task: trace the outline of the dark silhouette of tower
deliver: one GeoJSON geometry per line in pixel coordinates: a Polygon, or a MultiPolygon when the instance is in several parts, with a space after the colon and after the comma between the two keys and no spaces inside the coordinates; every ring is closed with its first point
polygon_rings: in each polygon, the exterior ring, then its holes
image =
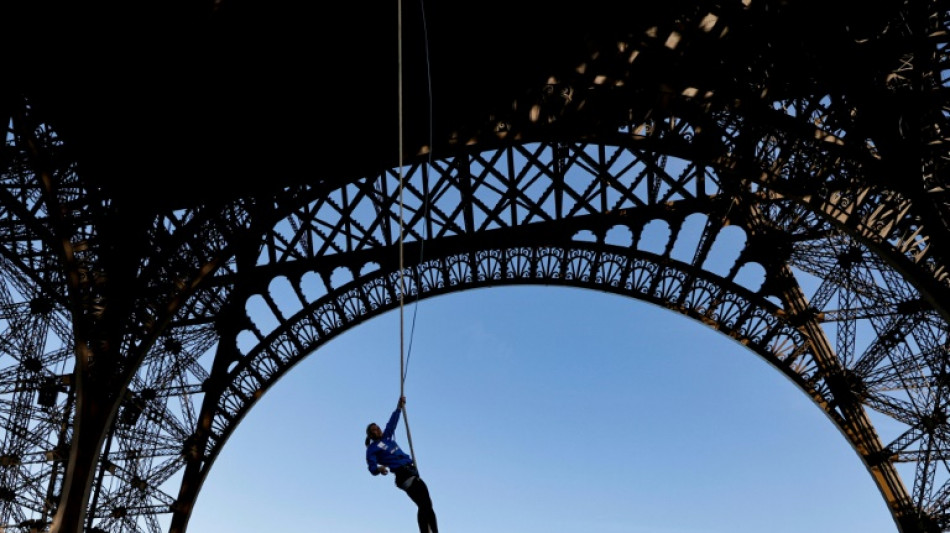
{"type": "Polygon", "coordinates": [[[840,429],[872,475],[901,533],[935,532],[950,529],[948,322],[950,315],[948,196],[948,3],[940,0],[820,3],[815,1],[637,2],[596,1],[568,7],[537,1],[392,6],[320,5],[317,11],[258,0],[92,5],[61,2],[8,2],[0,15],[7,43],[0,93],[5,139],[0,158],[0,525],[10,532],[161,531],[157,516],[170,515],[170,532],[184,532],[201,485],[228,437],[263,393],[296,363],[336,335],[399,305],[401,272],[410,299],[503,284],[559,284],[621,294],[670,308],[728,335],[787,375],[840,429]],[[727,269],[712,268],[707,260],[725,231],[744,237],[727,269]],[[259,322],[245,311],[251,297],[269,304],[276,327],[259,322]],[[659,249],[642,245],[647,225],[662,225],[669,238],[659,249]],[[297,299],[277,303],[269,288],[279,279],[297,299]]]}

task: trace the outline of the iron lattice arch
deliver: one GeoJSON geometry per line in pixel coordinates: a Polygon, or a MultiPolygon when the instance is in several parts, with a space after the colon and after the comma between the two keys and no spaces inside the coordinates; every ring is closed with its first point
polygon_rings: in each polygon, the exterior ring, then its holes
{"type": "Polygon", "coordinates": [[[790,378],[843,432],[879,488],[901,533],[950,530],[947,406],[950,224],[946,193],[947,8],[942,2],[902,3],[891,19],[841,39],[876,51],[862,90],[823,70],[794,69],[800,83],[783,84],[787,64],[758,50],[716,63],[721,72],[676,80],[661,64],[703,52],[684,52],[727,41],[729,22],[764,15],[742,1],[720,8],[690,10],[668,25],[649,27],[592,55],[589,63],[534,87],[510,109],[480,124],[480,133],[383,171],[345,177],[316,174],[304,183],[155,211],[128,209],[79,166],[68,143],[29,97],[16,100],[5,138],[0,193],[0,317],[0,523],[6,531],[184,532],[203,480],[245,413],[294,365],[340,333],[397,306],[401,296],[411,301],[476,287],[516,284],[566,285],[622,294],[674,310],[727,334],[790,378]],[[401,228],[408,262],[398,262],[401,228]]]}
{"type": "MultiPolygon", "coordinates": [[[[676,310],[731,336],[791,378],[848,435],[903,529],[941,521],[948,503],[944,424],[933,417],[940,409],[947,341],[945,319],[889,263],[838,225],[836,217],[810,211],[806,205],[754,187],[726,193],[725,180],[713,168],[630,146],[531,144],[413,166],[361,179],[330,191],[316,187],[289,190],[266,215],[269,224],[252,256],[238,251],[179,312],[141,362],[108,435],[95,484],[91,523],[105,531],[159,530],[158,517],[171,512],[175,527],[183,527],[201,482],[232,431],[258,398],[298,361],[341,332],[398,305],[400,279],[406,280],[409,300],[474,287],[521,283],[570,285],[628,295],[676,310]],[[404,184],[408,267],[400,278],[397,260],[400,173],[404,184]],[[878,436],[874,423],[879,416],[900,422],[903,432],[878,436]]],[[[11,443],[18,427],[37,427],[52,440],[23,440],[4,454],[9,485],[46,489],[7,500],[7,517],[28,516],[32,505],[45,503],[63,478],[63,458],[48,453],[69,437],[58,425],[69,418],[71,398],[68,375],[71,350],[59,347],[37,362],[25,355],[9,366],[6,402],[11,443]]],[[[225,233],[253,227],[257,207],[235,204],[211,217],[199,212],[181,212],[155,228],[155,242],[178,242],[179,249],[230,243],[225,233]]],[[[39,306],[34,283],[24,282],[6,292],[10,344],[28,352],[31,338],[58,334],[56,346],[69,346],[69,332],[56,305],[39,306]],[[44,317],[26,326],[21,316],[44,317]]],[[[6,262],[11,281],[18,269],[6,262]]]]}

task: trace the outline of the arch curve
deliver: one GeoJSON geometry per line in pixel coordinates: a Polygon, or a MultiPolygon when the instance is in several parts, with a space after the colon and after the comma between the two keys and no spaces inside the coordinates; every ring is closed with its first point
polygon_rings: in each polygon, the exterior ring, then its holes
{"type": "MultiPolygon", "coordinates": [[[[589,245],[574,241],[568,246],[523,246],[495,247],[431,257],[406,267],[407,295],[411,301],[477,288],[516,285],[544,285],[582,288],[630,297],[677,312],[725,335],[757,354],[789,379],[825,412],[856,450],[885,494],[902,489],[890,462],[870,463],[869,457],[885,448],[879,440],[857,439],[860,418],[856,413],[836,407],[843,401],[833,386],[833,377],[841,372],[841,368],[831,368],[814,349],[826,342],[812,337],[819,330],[801,327],[802,318],[789,315],[764,293],[754,292],[720,276],[651,252],[622,247],[589,245]]],[[[205,475],[229,435],[260,397],[296,364],[345,331],[398,307],[399,272],[378,269],[358,278],[309,303],[247,353],[227,378],[230,385],[218,401],[215,438],[208,442],[205,475]]],[[[906,495],[898,493],[887,502],[896,516],[906,504],[906,495]]]]}

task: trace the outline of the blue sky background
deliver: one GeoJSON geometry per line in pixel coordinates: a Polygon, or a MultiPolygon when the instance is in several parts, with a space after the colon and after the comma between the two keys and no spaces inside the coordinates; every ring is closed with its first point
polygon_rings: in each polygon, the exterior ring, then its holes
{"type": "MultiPolygon", "coordinates": [[[[442,533],[520,532],[525,533],[736,533],[831,532],[893,533],[897,530],[880,494],[857,456],[824,414],[786,378],[739,344],[675,313],[625,297],[562,287],[510,287],[472,290],[425,300],[404,310],[407,343],[416,312],[405,387],[412,443],[421,473],[429,486],[442,533]]],[[[371,420],[384,425],[399,397],[399,310],[352,329],[303,361],[266,394],[233,435],[204,485],[189,527],[189,533],[284,531],[347,533],[404,533],[416,531],[414,503],[393,485],[393,476],[372,477],[365,467],[364,428],[371,420]]],[[[408,451],[410,444],[401,421],[396,440],[408,451]]]]}

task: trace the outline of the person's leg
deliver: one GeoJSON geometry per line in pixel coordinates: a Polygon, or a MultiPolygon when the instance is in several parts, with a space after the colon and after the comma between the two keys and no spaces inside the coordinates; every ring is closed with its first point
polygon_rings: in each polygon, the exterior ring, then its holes
{"type": "Polygon", "coordinates": [[[412,500],[418,506],[417,517],[420,533],[438,533],[437,521],[427,486],[420,478],[416,477],[409,486],[405,489],[407,493],[412,500]]]}

